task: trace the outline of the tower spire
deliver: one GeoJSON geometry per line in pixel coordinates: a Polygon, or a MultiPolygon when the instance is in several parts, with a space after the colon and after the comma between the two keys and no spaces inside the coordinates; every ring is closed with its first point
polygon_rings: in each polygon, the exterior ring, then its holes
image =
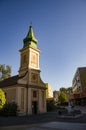
{"type": "Polygon", "coordinates": [[[24,43],[24,47],[31,45],[32,46],[36,48],[37,48],[37,39],[35,38],[32,26],[32,22],[29,27],[29,31],[26,37],[23,41],[24,43]]]}

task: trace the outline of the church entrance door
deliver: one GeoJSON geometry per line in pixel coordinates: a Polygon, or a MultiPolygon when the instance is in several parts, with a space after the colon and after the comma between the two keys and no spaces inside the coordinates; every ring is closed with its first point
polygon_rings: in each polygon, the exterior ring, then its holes
{"type": "Polygon", "coordinates": [[[32,104],[32,114],[37,114],[37,101],[33,101],[32,104]]]}

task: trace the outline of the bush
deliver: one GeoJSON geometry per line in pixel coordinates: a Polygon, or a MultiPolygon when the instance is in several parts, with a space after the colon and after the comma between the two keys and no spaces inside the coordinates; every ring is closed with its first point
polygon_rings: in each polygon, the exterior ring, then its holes
{"type": "Polygon", "coordinates": [[[0,109],[2,109],[6,101],[5,94],[3,90],[1,88],[0,91],[0,109]]]}
{"type": "Polygon", "coordinates": [[[17,114],[17,108],[18,108],[16,103],[14,102],[10,103],[6,103],[0,111],[0,115],[3,116],[16,116],[17,114]]]}
{"type": "Polygon", "coordinates": [[[57,109],[57,108],[54,103],[54,101],[47,101],[47,111],[52,111],[57,109]]]}

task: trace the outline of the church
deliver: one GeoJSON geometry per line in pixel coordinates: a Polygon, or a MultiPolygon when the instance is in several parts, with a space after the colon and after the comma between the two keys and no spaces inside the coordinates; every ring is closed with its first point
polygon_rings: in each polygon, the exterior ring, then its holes
{"type": "Polygon", "coordinates": [[[21,115],[30,115],[40,113],[45,113],[46,111],[46,87],[45,83],[41,80],[40,74],[39,59],[40,50],[37,47],[37,42],[38,42],[36,38],[35,37],[33,30],[32,25],[30,25],[29,30],[29,31],[23,41],[23,48],[19,50],[20,54],[20,65],[18,73],[18,75],[13,76],[0,82],[0,86],[6,94],[6,98],[7,102],[16,102],[18,106],[19,112],[18,114],[21,115]]]}

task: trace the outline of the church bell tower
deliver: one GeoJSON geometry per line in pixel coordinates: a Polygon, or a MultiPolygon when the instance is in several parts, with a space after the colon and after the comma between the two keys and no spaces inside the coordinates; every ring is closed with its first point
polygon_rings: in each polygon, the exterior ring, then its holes
{"type": "Polygon", "coordinates": [[[25,75],[28,70],[29,72],[29,68],[30,69],[40,70],[39,65],[39,55],[40,51],[41,50],[37,49],[37,39],[35,38],[32,26],[30,24],[28,35],[27,33],[26,39],[25,37],[23,41],[24,43],[23,47],[20,51],[20,58],[21,56],[20,62],[19,77],[24,76],[25,75]]]}

